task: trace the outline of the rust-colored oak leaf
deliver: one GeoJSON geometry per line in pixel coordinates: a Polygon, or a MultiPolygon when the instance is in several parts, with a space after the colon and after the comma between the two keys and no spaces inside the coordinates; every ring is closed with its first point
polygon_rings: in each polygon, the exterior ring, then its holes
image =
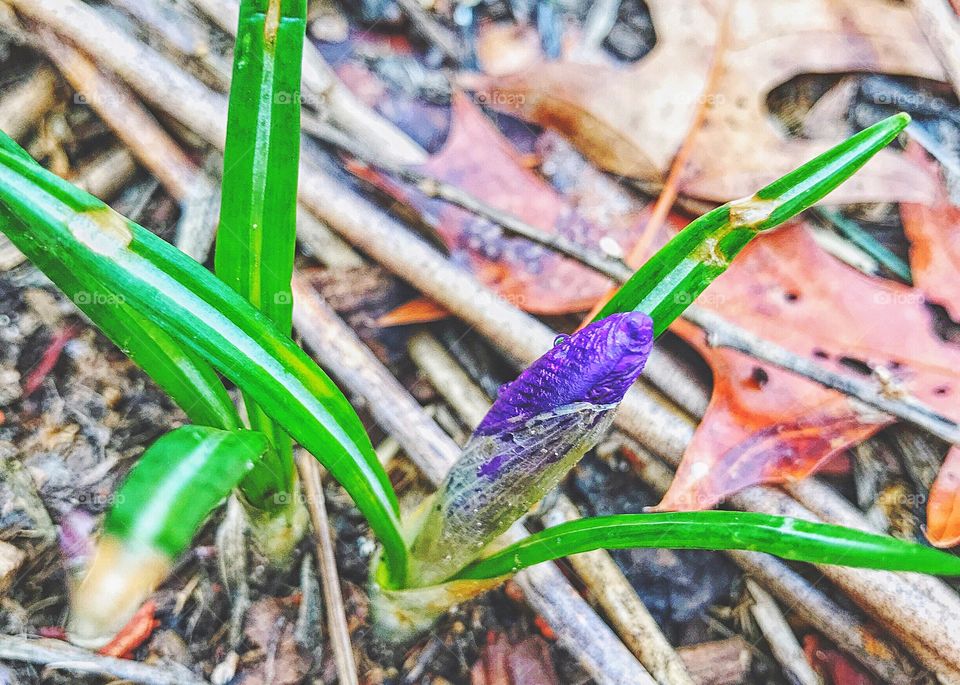
{"type": "Polygon", "coordinates": [[[934,160],[930,159],[918,144],[912,142],[905,153],[927,173],[937,190],[935,198],[929,204],[901,203],[901,214],[904,230],[911,244],[910,251],[911,269],[915,284],[923,290],[931,301],[944,306],[953,321],[960,322],[960,219],[960,207],[952,204],[939,172],[939,166],[934,160]]]}
{"type": "MultiPolygon", "coordinates": [[[[710,95],[704,123],[696,132],[693,151],[678,186],[682,194],[720,202],[747,195],[839,141],[790,138],[777,128],[766,106],[770,90],[801,74],[890,73],[944,80],[944,72],[905,5],[874,0],[731,0],[730,32],[718,61],[715,87],[710,95]]],[[[685,140],[708,79],[720,20],[705,0],[652,0],[648,2],[658,41],[650,53],[630,66],[577,62],[574,54],[564,61],[527,64],[515,73],[466,80],[492,107],[564,133],[594,163],[617,174],[654,182],[662,180],[681,143],[685,140]]],[[[927,201],[932,195],[929,179],[910,161],[892,151],[883,151],[855,176],[831,195],[830,202],[927,201]]],[[[502,31],[490,34],[502,42],[502,31]]]]}
{"type": "MultiPolygon", "coordinates": [[[[796,224],[759,238],[742,253],[732,267],[706,291],[698,303],[762,337],[840,373],[854,374],[875,371],[891,392],[906,391],[953,420],[960,420],[960,347],[943,342],[933,333],[931,317],[921,292],[896,283],[870,278],[839,262],[819,248],[803,225],[796,224]]],[[[786,482],[809,475],[831,456],[868,437],[890,421],[834,391],[730,349],[710,348],[701,329],[681,321],[673,329],[700,351],[714,372],[714,390],[708,407],[659,510],[707,509],[740,489],[754,484],[786,482]]]]}
{"type": "MultiPolygon", "coordinates": [[[[461,93],[453,98],[453,117],[449,135],[442,149],[418,169],[426,175],[462,189],[490,205],[549,233],[561,234],[580,244],[596,250],[604,237],[624,246],[630,244],[641,219],[639,213],[616,214],[601,227],[589,220],[547,182],[524,165],[520,154],[473,102],[461,93]]],[[[355,171],[431,221],[454,261],[468,268],[506,300],[530,312],[547,315],[586,311],[611,287],[608,280],[580,264],[525,239],[508,237],[492,222],[448,203],[429,198],[415,187],[397,184],[385,176],[368,170],[361,172],[354,167],[355,171]]]]}
{"type": "Polygon", "coordinates": [[[470,676],[471,685],[556,685],[559,681],[549,653],[549,646],[538,636],[530,636],[516,644],[511,644],[502,634],[497,636],[488,635],[488,643],[483,649],[480,657],[471,669],[470,676]]]}
{"type": "Polygon", "coordinates": [[[939,473],[930,490],[927,508],[927,524],[926,537],[935,546],[945,548],[960,545],[960,447],[954,445],[949,452],[939,473]]]}

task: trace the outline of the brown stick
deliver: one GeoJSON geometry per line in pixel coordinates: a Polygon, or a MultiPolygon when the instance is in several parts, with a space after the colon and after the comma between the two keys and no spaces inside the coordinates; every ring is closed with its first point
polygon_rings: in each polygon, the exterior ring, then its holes
{"type": "Polygon", "coordinates": [[[884,389],[852,377],[835,373],[774,343],[760,339],[728,323],[721,317],[707,310],[692,306],[685,312],[685,317],[707,332],[707,342],[712,346],[730,348],[797,374],[857,399],[888,414],[898,417],[924,429],[945,441],[956,444],[960,441],[960,426],[912,397],[904,396],[893,398],[884,393],[884,389]]]}
{"type": "Polygon", "coordinates": [[[159,110],[179,120],[221,151],[224,147],[226,128],[226,98],[210,90],[199,81],[152,49],[120,30],[92,7],[76,0],[3,0],[21,15],[47,27],[73,43],[93,58],[96,63],[116,73],[146,100],[159,110]]]}
{"type": "Polygon", "coordinates": [[[296,460],[314,531],[316,551],[323,587],[329,633],[340,685],[358,685],[357,668],[350,639],[350,635],[337,571],[334,546],[326,509],[320,467],[313,456],[301,449],[296,460]]]}
{"type": "Polygon", "coordinates": [[[130,149],[138,159],[176,199],[182,201],[199,185],[212,190],[212,184],[202,174],[175,142],[126,87],[98,69],[88,58],[61,40],[49,30],[41,27],[35,33],[43,50],[75,90],[77,101],[89,105],[130,149]]]}
{"type": "MultiPolygon", "coordinates": [[[[624,642],[659,683],[666,685],[694,685],[683,663],[612,557],[606,551],[599,550],[572,556],[569,561],[603,609],[624,642]]],[[[488,398],[433,336],[421,331],[410,338],[408,349],[414,362],[437,390],[471,428],[479,423],[492,403],[488,398]]],[[[552,504],[541,516],[546,525],[551,526],[579,518],[580,514],[575,505],[563,493],[550,497],[552,504]]]]}
{"type": "Polygon", "coordinates": [[[822,685],[822,681],[809,664],[802,649],[780,609],[770,595],[751,579],[747,579],[746,585],[754,603],[750,609],[774,656],[781,665],[789,681],[802,685],[822,685]]]}
{"type": "MultiPolygon", "coordinates": [[[[433,485],[439,485],[460,452],[459,447],[426,414],[417,402],[321,298],[302,274],[297,274],[293,280],[295,326],[323,365],[352,390],[366,399],[375,420],[396,439],[433,485]]],[[[534,610],[543,615],[554,629],[562,645],[575,656],[597,681],[611,683],[654,683],[652,679],[606,625],[601,621],[552,564],[544,564],[522,571],[517,578],[534,610]]]]}
{"type": "Polygon", "coordinates": [[[119,679],[146,685],[207,685],[207,681],[199,678],[183,666],[175,664],[160,667],[126,659],[102,656],[58,640],[40,638],[36,639],[0,635],[0,659],[27,662],[53,669],[82,673],[106,675],[119,679]]]}
{"type": "Polygon", "coordinates": [[[14,86],[9,88],[0,101],[0,129],[15,140],[19,140],[35,126],[40,119],[55,104],[55,89],[56,77],[48,67],[39,67],[30,76],[14,86]]]}

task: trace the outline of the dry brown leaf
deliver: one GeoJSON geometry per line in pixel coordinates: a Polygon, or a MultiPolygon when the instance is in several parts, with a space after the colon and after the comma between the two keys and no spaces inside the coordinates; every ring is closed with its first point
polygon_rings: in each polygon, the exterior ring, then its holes
{"type": "Polygon", "coordinates": [[[949,452],[939,473],[930,490],[927,508],[927,526],[926,537],[935,546],[945,548],[957,546],[960,542],[960,447],[954,446],[949,452]]]}
{"type": "Polygon", "coordinates": [[[312,667],[312,657],[304,652],[297,644],[295,636],[296,609],[290,602],[277,598],[268,597],[254,602],[247,612],[244,628],[245,637],[257,648],[263,651],[263,659],[254,666],[243,671],[240,682],[244,685],[296,685],[302,682],[312,667]]]}
{"type": "MultiPolygon", "coordinates": [[[[836,372],[852,374],[870,369],[887,378],[890,391],[904,390],[955,421],[960,419],[960,347],[941,341],[932,330],[932,318],[919,291],[891,282],[868,277],[835,260],[816,244],[804,226],[797,224],[757,239],[738,258],[727,274],[714,283],[697,302],[732,322],[798,354],[809,357],[836,372]]],[[[711,401],[660,509],[704,509],[749,485],[797,480],[815,471],[827,458],[873,434],[891,419],[875,415],[836,392],[732,350],[708,347],[702,330],[681,321],[674,329],[701,352],[713,370],[715,382],[711,401]]]]}
{"type": "Polygon", "coordinates": [[[953,321],[960,322],[960,259],[960,207],[953,205],[939,172],[939,165],[928,157],[919,145],[911,143],[905,154],[920,166],[929,177],[937,190],[935,198],[928,204],[905,203],[901,205],[901,214],[904,230],[911,244],[910,253],[911,269],[915,284],[925,292],[930,300],[944,306],[953,321]]]}
{"type": "Polygon", "coordinates": [[[559,683],[549,652],[547,644],[538,636],[531,636],[516,644],[511,645],[504,635],[499,635],[485,646],[479,659],[471,669],[471,685],[555,685],[559,683]]]}
{"type": "MultiPolygon", "coordinates": [[[[866,72],[901,74],[943,80],[945,74],[905,6],[880,0],[733,0],[731,25],[735,29],[722,56],[717,85],[679,187],[683,194],[720,202],[746,195],[840,141],[832,139],[812,141],[787,138],[776,126],[765,104],[770,90],[800,74],[866,72]]],[[[592,161],[611,172],[648,181],[661,180],[685,137],[704,90],[717,32],[717,21],[707,0],[652,0],[648,3],[659,40],[653,50],[634,65],[580,64],[567,61],[529,64],[514,74],[467,81],[495,108],[564,133],[592,161]]],[[[908,159],[886,150],[829,197],[832,202],[904,201],[923,202],[933,197],[929,181],[908,159]]]]}
{"type": "MultiPolygon", "coordinates": [[[[418,169],[426,175],[465,190],[486,203],[548,233],[558,233],[588,248],[598,249],[602,239],[628,246],[642,218],[639,212],[612,213],[602,227],[586,219],[578,209],[542,178],[527,168],[513,146],[469,98],[458,94],[453,99],[453,118],[449,136],[442,149],[418,169]]],[[[431,218],[441,239],[450,251],[452,259],[468,268],[506,300],[530,312],[549,315],[585,311],[609,288],[609,281],[578,263],[525,239],[506,237],[500,228],[487,220],[450,204],[431,199],[413,187],[398,185],[383,175],[363,170],[362,175],[414,209],[418,215],[431,218]]]]}

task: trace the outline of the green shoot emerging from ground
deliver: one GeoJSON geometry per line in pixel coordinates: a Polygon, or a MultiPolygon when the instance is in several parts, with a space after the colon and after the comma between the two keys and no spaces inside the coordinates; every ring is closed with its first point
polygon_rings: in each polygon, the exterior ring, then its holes
{"type": "Polygon", "coordinates": [[[194,425],[170,432],[148,449],[121,488],[116,505],[110,510],[92,567],[72,593],[71,636],[89,646],[106,642],[161,580],[216,506],[235,491],[247,507],[266,552],[282,564],[303,530],[291,450],[293,439],[321,461],[359,507],[382,546],[370,583],[379,622],[395,638],[423,628],[452,603],[474,595],[527,566],[588,549],[647,546],[761,550],[795,560],[960,575],[959,559],[915,544],[839,527],[761,515],[726,512],[614,516],[578,521],[547,530],[491,553],[490,544],[561,478],[602,435],[625,391],[642,370],[655,338],[722,272],[754,235],[777,226],[822,198],[898,135],[908,120],[901,114],[876,124],[745,200],[724,205],[693,222],[638,271],[607,304],[594,324],[559,343],[503,391],[439,491],[409,521],[400,522],[396,496],[356,413],[330,379],[290,338],[290,279],[293,263],[299,141],[299,87],[305,0],[245,0],[241,4],[222,193],[223,203],[215,258],[216,276],[165,242],[39,166],[9,138],[0,137],[0,229],[184,410],[194,425]],[[250,428],[243,423],[218,374],[241,389],[250,428]]]}

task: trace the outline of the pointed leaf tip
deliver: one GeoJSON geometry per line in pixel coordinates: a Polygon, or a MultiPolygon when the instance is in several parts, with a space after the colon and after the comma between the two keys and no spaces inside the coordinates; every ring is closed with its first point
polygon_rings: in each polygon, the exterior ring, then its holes
{"type": "Polygon", "coordinates": [[[759,230],[774,228],[818,202],[848,179],[878,152],[896,138],[906,127],[911,119],[907,113],[899,113],[870,126],[830,149],[757,192],[755,198],[773,206],[765,220],[754,225],[759,230]]]}

